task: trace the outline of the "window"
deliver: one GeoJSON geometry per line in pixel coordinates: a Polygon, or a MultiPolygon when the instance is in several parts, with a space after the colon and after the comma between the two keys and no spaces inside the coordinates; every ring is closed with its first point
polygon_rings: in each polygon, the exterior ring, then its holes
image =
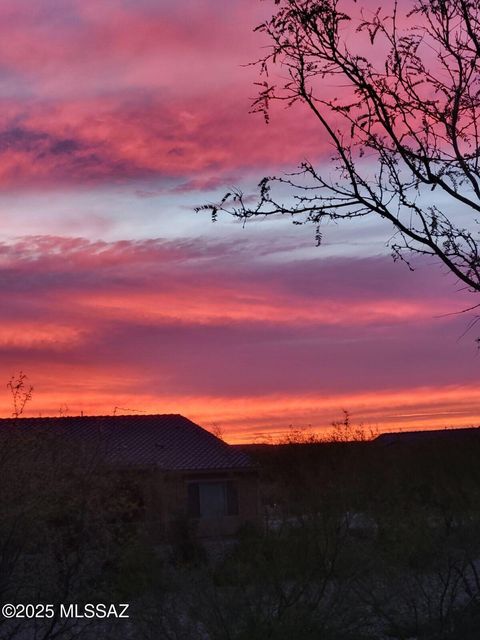
{"type": "Polygon", "coordinates": [[[238,515],[238,498],[236,488],[232,482],[228,481],[223,482],[196,482],[188,484],[188,509],[190,517],[216,518],[229,515],[238,515]]]}

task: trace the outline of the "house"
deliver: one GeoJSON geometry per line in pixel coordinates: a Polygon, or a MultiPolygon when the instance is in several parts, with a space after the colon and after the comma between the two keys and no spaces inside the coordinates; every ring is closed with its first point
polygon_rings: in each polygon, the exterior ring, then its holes
{"type": "Polygon", "coordinates": [[[478,442],[480,435],[480,427],[462,427],[460,428],[451,428],[411,431],[401,431],[397,432],[383,433],[376,437],[373,442],[377,444],[390,446],[391,445],[431,445],[432,443],[449,445],[456,444],[466,444],[478,442]]]}
{"type": "Polygon", "coordinates": [[[236,533],[240,526],[248,522],[255,523],[259,517],[258,498],[258,470],[246,453],[227,444],[187,418],[176,414],[162,415],[130,415],[0,419],[0,438],[23,433],[43,437],[58,436],[70,450],[95,452],[98,459],[109,468],[120,470],[142,488],[142,499],[144,516],[149,529],[155,538],[160,539],[178,519],[189,520],[200,536],[231,535],[236,533]]]}

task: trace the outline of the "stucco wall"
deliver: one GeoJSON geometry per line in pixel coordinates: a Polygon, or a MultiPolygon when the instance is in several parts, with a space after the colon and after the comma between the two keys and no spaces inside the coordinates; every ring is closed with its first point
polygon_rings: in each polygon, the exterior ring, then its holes
{"type": "Polygon", "coordinates": [[[256,471],[228,472],[188,473],[162,473],[154,470],[150,475],[145,494],[146,516],[149,530],[154,537],[159,539],[170,529],[175,520],[188,520],[199,536],[234,535],[241,525],[247,522],[258,524],[259,520],[259,507],[258,476],[256,471]],[[188,484],[194,482],[208,482],[211,481],[218,482],[227,481],[232,482],[236,488],[238,497],[238,515],[228,515],[220,517],[210,518],[201,517],[197,518],[191,517],[188,512],[188,484]]]}

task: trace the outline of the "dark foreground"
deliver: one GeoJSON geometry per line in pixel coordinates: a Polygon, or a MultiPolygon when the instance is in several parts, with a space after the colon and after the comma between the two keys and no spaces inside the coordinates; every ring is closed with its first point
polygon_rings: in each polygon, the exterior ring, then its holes
{"type": "Polygon", "coordinates": [[[261,467],[263,527],[242,529],[236,539],[197,540],[192,522],[179,520],[161,545],[151,543],[144,529],[136,493],[123,477],[79,462],[77,454],[2,443],[0,497],[0,603],[51,604],[48,617],[0,619],[0,638],[15,640],[131,639],[136,640],[267,640],[365,640],[369,639],[476,640],[480,635],[480,437],[473,434],[452,439],[386,443],[295,444],[251,448],[261,467]],[[120,604],[129,603],[128,618],[118,617],[120,604]],[[66,617],[60,605],[78,604],[66,617]],[[112,602],[116,606],[109,617],[101,615],[112,602]],[[99,605],[92,618],[86,605],[99,605]]]}

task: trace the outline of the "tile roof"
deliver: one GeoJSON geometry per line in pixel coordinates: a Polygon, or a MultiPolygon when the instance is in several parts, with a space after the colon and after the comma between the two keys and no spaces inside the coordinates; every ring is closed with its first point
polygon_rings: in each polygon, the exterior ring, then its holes
{"type": "Polygon", "coordinates": [[[19,432],[57,434],[69,440],[73,446],[80,445],[103,451],[110,462],[121,465],[134,466],[154,466],[166,470],[204,470],[243,469],[255,466],[247,454],[227,444],[187,418],[177,414],[165,414],[163,415],[135,415],[91,416],[0,419],[0,434],[6,435],[14,429],[19,432]]]}
{"type": "Polygon", "coordinates": [[[480,437],[480,427],[464,427],[462,428],[440,429],[417,431],[411,431],[384,433],[379,435],[373,442],[381,444],[394,444],[398,443],[413,444],[428,443],[436,441],[442,442],[446,441],[451,442],[458,442],[480,437]]]}

